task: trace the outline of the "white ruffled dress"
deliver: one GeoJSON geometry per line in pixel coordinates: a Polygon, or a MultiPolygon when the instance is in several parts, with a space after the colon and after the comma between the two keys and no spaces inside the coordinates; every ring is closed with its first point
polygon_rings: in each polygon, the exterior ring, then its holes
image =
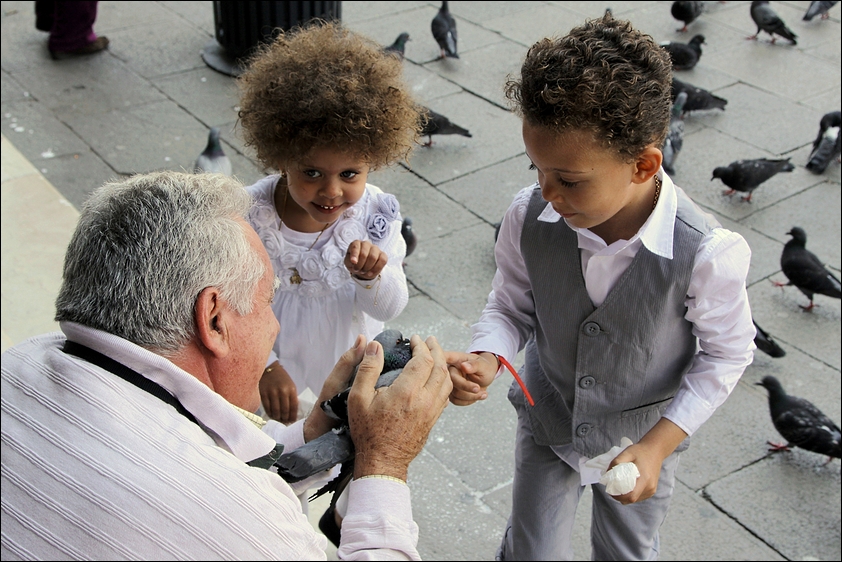
{"type": "Polygon", "coordinates": [[[368,183],[363,197],[322,233],[315,246],[308,251],[319,233],[301,233],[282,225],[274,203],[274,191],[280,176],[271,175],[246,188],[255,200],[248,219],[262,240],[281,284],[272,306],[280,325],[280,331],[267,365],[276,360],[288,371],[300,395],[308,387],[316,396],[340,356],[352,346],[357,335],[362,333],[369,341],[382,330],[385,322],[394,319],[402,312],[408,301],[408,290],[403,269],[406,247],[400,231],[402,222],[397,198],[368,183]],[[388,263],[382,272],[380,282],[354,280],[344,265],[344,255],[353,240],[369,240],[388,254],[388,263]]]}

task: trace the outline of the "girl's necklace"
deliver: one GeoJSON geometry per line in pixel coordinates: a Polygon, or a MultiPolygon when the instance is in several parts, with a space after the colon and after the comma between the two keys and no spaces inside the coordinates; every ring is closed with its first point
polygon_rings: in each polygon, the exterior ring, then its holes
{"type": "MultiPolygon", "coordinates": [[[[295,284],[302,284],[302,279],[296,267],[291,267],[292,273],[290,277],[290,283],[295,284]]],[[[283,217],[284,217],[288,193],[288,187],[285,187],[284,196],[281,212],[280,214],[279,231],[281,230],[283,223],[283,217]]],[[[324,227],[319,232],[317,237],[309,247],[307,251],[311,251],[325,231],[332,223],[326,223],[324,227]]]]}

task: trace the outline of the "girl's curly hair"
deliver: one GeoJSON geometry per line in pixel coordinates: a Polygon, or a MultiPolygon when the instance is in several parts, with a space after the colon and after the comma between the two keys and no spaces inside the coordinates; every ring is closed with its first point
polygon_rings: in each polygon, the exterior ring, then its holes
{"type": "Polygon", "coordinates": [[[672,66],[668,53],[654,42],[652,37],[634,29],[629,21],[615,20],[608,12],[601,18],[589,20],[562,38],[544,38],[530,48],[521,69],[520,79],[509,77],[505,87],[505,93],[515,112],[532,125],[541,126],[557,132],[571,128],[591,131],[596,141],[605,148],[614,151],[625,161],[632,160],[651,144],[662,146],[668,129],[671,105],[672,66]]]}
{"type": "Polygon", "coordinates": [[[399,59],[385,52],[379,44],[334,22],[317,21],[307,26],[280,33],[274,41],[260,46],[249,60],[248,68],[238,79],[241,97],[239,115],[246,146],[253,146],[262,164],[278,169],[300,160],[313,148],[329,147],[348,151],[362,158],[374,169],[408,157],[419,137],[422,109],[412,98],[402,78],[402,65],[399,59]]]}

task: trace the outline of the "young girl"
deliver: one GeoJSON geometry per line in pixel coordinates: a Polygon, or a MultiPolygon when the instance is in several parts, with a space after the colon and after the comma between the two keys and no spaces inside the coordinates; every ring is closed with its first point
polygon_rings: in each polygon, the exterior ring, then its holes
{"type": "Polygon", "coordinates": [[[255,147],[259,160],[267,167],[279,171],[246,188],[256,200],[249,219],[265,245],[282,285],[272,305],[282,327],[259,387],[266,415],[288,424],[299,416],[299,394],[309,388],[316,395],[341,354],[363,333],[370,340],[382,330],[383,323],[401,314],[409,299],[402,263],[407,249],[400,233],[401,219],[397,198],[366,182],[369,171],[407,157],[418,137],[419,109],[403,83],[401,61],[384,53],[378,44],[331,22],[285,33],[259,51],[239,79],[241,95],[239,116],[247,145],[255,147]]]}
{"type": "Polygon", "coordinates": [[[585,464],[628,438],[633,442],[610,463],[632,463],[640,474],[627,494],[609,495],[603,485],[593,485],[592,554],[593,560],[650,560],[658,557],[658,532],[669,507],[679,455],[686,441],[725,400],[752,359],[754,331],[745,284],[751,252],[742,236],[721,228],[715,219],[695,205],[662,170],[661,146],[669,124],[671,67],[668,55],[647,35],[608,15],[575,28],[564,38],[541,40],[529,49],[519,79],[510,80],[505,91],[523,120],[522,133],[527,155],[537,173],[537,183],[520,191],[505,215],[495,249],[497,268],[488,304],[474,328],[469,353],[447,352],[454,386],[450,401],[463,406],[484,399],[503,362],[525,347],[524,386],[512,384],[508,395],[518,414],[512,511],[498,554],[502,560],[570,560],[573,555],[570,544],[577,504],[585,485],[597,483],[601,475],[585,464]]]}

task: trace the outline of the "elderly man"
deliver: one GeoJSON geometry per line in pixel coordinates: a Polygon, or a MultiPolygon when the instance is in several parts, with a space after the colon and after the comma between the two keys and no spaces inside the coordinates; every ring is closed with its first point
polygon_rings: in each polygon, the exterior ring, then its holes
{"type": "MultiPolygon", "coordinates": [[[[288,427],[250,415],[260,403],[258,383],[279,327],[270,307],[277,281],[262,243],[245,220],[251,200],[240,184],[226,176],[159,172],[108,183],[94,193],[84,207],[67,253],[56,313],[62,332],[33,337],[2,355],[2,560],[24,558],[271,559],[280,560],[325,558],[326,538],[312,529],[293,488],[259,460],[282,444],[287,452],[331,430],[335,422],[316,407],[308,417],[288,427]]],[[[341,558],[417,558],[417,531],[405,482],[409,463],[417,455],[446,404],[451,387],[443,352],[434,338],[411,337],[413,357],[393,386],[375,391],[374,384],[383,365],[383,347],[360,337],[335,367],[322,390],[320,401],[344,389],[356,364],[360,366],[348,401],[351,431],[357,452],[338,554],[341,558]]]]}

